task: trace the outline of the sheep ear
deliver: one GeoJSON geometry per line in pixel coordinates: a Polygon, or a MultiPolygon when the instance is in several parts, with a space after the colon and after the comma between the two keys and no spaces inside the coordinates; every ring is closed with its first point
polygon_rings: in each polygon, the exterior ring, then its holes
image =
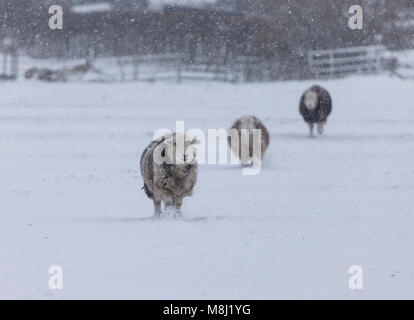
{"type": "Polygon", "coordinates": [[[165,138],[164,143],[170,145],[172,145],[174,141],[174,138],[172,137],[167,137],[169,138],[165,138]]]}
{"type": "Polygon", "coordinates": [[[154,139],[154,141],[164,142],[166,140],[166,136],[161,136],[159,137],[154,139]]]}
{"type": "Polygon", "coordinates": [[[198,138],[194,138],[191,143],[191,145],[197,145],[201,143],[199,140],[196,139],[198,138]]]}

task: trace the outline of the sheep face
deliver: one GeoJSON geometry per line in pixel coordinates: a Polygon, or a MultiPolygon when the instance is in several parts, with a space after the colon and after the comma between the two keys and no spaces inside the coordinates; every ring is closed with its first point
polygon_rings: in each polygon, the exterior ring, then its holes
{"type": "Polygon", "coordinates": [[[304,103],[307,109],[311,111],[315,109],[317,107],[318,103],[318,96],[316,92],[312,91],[307,91],[304,98],[304,103]]]}
{"type": "Polygon", "coordinates": [[[180,134],[176,134],[166,138],[164,142],[160,147],[162,148],[159,159],[163,162],[174,167],[174,173],[178,178],[182,178],[187,176],[191,169],[197,165],[196,152],[195,146],[201,142],[195,139],[191,139],[184,135],[180,134]]]}
{"type": "Polygon", "coordinates": [[[240,125],[240,129],[244,129],[251,130],[256,129],[256,125],[255,120],[253,117],[249,116],[245,116],[241,118],[240,125]]]}

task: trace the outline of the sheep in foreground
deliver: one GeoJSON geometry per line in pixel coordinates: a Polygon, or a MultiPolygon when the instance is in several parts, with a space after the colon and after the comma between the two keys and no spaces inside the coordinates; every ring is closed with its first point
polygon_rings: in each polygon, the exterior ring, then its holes
{"type": "Polygon", "coordinates": [[[172,134],[161,138],[150,143],[143,152],[141,157],[140,164],[141,174],[144,181],[144,185],[143,189],[149,198],[153,200],[154,204],[154,211],[156,216],[162,215],[161,203],[163,203],[167,213],[173,212],[177,215],[181,215],[181,208],[184,198],[192,195],[193,189],[197,180],[198,165],[195,156],[194,146],[199,143],[195,138],[190,140],[187,136],[180,134],[172,134]]]}
{"type": "Polygon", "coordinates": [[[269,145],[270,137],[267,129],[259,119],[254,116],[243,116],[236,121],[230,129],[229,132],[228,142],[232,150],[240,159],[242,166],[249,166],[253,165],[254,158],[261,160],[269,145]],[[255,141],[254,130],[259,130],[260,134],[260,141],[255,141]],[[248,139],[242,139],[242,131],[245,131],[248,135],[248,139]],[[238,139],[235,139],[232,137],[232,133],[235,129],[237,133],[238,139]],[[255,146],[260,145],[260,153],[255,146]],[[247,152],[243,152],[244,149],[247,152]]]}
{"type": "Polygon", "coordinates": [[[318,132],[321,135],[323,132],[328,117],[331,113],[332,109],[332,100],[330,95],[327,90],[317,85],[314,85],[303,94],[300,101],[300,113],[304,119],[305,122],[309,125],[310,131],[310,136],[313,137],[313,132],[314,124],[316,124],[318,132]]]}

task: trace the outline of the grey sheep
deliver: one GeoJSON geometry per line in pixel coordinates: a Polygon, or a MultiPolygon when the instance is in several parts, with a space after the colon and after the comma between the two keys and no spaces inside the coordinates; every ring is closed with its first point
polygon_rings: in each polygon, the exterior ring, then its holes
{"type": "Polygon", "coordinates": [[[155,217],[162,215],[161,203],[163,203],[167,213],[174,212],[175,215],[181,215],[181,208],[184,198],[192,195],[193,190],[197,180],[198,166],[195,154],[194,146],[200,142],[195,139],[190,140],[187,136],[180,134],[172,134],[161,138],[150,143],[143,152],[141,157],[140,164],[141,174],[144,181],[144,185],[143,189],[149,198],[153,200],[155,217]]]}
{"type": "Polygon", "coordinates": [[[243,166],[249,166],[253,164],[253,158],[262,159],[269,145],[270,139],[269,133],[267,129],[261,121],[257,117],[253,116],[243,116],[237,120],[230,129],[229,132],[228,142],[233,152],[239,157],[241,162],[243,166]],[[260,130],[261,134],[260,149],[260,154],[254,154],[255,152],[253,142],[256,144],[260,141],[254,141],[253,129],[260,130]],[[241,133],[244,128],[248,134],[249,138],[248,143],[241,138],[242,134],[241,133]],[[238,139],[234,140],[231,133],[232,130],[236,130],[238,139]],[[242,150],[248,150],[248,154],[242,150]],[[236,142],[234,142],[238,140],[238,146],[236,142]],[[246,142],[249,144],[246,146],[246,142]]]}

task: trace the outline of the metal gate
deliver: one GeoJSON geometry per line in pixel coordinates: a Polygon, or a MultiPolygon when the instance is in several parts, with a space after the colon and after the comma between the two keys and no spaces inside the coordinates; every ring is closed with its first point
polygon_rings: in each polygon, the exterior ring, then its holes
{"type": "Polygon", "coordinates": [[[368,46],[364,47],[358,47],[334,49],[325,50],[311,51],[308,54],[308,61],[311,74],[317,78],[339,78],[351,74],[359,73],[368,74],[378,73],[382,70],[381,59],[386,47],[382,46],[368,46]]]}

